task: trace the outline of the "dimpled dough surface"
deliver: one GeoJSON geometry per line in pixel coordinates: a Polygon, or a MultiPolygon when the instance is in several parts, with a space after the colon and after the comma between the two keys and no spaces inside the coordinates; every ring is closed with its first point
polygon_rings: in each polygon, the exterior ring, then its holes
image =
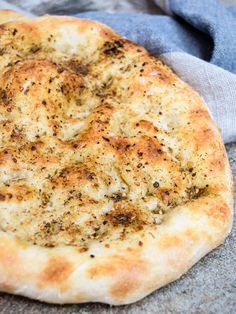
{"type": "Polygon", "coordinates": [[[147,53],[145,49],[119,36],[103,24],[72,18],[46,16],[35,19],[20,19],[0,25],[0,38],[1,42],[0,111],[1,148],[0,153],[0,286],[1,290],[55,303],[74,303],[97,301],[112,304],[124,304],[136,301],[158,288],[178,278],[205,254],[223,242],[232,225],[232,181],[230,168],[219,132],[199,95],[183,82],[162,62],[147,53]]]}

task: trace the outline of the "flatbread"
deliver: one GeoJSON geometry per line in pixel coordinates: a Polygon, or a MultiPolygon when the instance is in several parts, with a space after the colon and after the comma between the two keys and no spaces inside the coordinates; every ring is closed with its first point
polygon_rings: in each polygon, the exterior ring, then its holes
{"type": "Polygon", "coordinates": [[[68,17],[43,16],[39,18],[8,22],[0,25],[0,132],[0,290],[54,303],[102,302],[117,305],[135,302],[160,287],[178,278],[203,256],[222,243],[229,232],[232,224],[233,192],[231,172],[220,134],[200,96],[189,86],[181,80],[160,60],[152,56],[142,47],[122,37],[101,23],[68,17]]]}

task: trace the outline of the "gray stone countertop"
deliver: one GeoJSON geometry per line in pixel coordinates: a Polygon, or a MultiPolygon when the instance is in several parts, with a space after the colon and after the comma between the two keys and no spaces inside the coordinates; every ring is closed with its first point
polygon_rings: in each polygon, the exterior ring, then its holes
{"type": "MultiPolygon", "coordinates": [[[[232,314],[236,313],[236,226],[234,222],[233,229],[223,245],[219,247],[200,260],[197,264],[178,280],[156,291],[142,300],[134,304],[125,306],[113,307],[107,305],[91,303],[78,305],[51,305],[27,299],[22,297],[5,294],[0,294],[0,313],[5,314],[21,314],[25,313],[34,314],[51,314],[94,313],[125,314],[150,313],[167,314],[172,313],[176,314],[193,313],[232,314]]],[[[227,150],[234,177],[234,181],[236,181],[236,143],[227,145],[227,150]]]]}

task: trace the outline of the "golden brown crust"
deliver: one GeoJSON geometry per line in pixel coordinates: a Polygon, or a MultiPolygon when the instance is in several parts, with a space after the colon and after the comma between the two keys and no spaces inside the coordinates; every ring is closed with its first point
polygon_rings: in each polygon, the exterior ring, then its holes
{"type": "MultiPolygon", "coordinates": [[[[180,276],[204,255],[221,243],[230,230],[232,222],[232,179],[228,161],[219,132],[199,95],[183,82],[161,61],[149,55],[145,49],[123,38],[101,23],[73,18],[45,16],[37,19],[24,19],[0,25],[1,50],[0,55],[0,125],[1,137],[0,146],[0,289],[49,302],[62,303],[97,301],[112,304],[124,304],[133,302],[180,276]]],[[[11,12],[5,22],[12,20],[15,15],[11,12]]]]}
{"type": "Polygon", "coordinates": [[[0,10],[0,24],[12,21],[24,19],[25,17],[24,15],[18,12],[12,10],[6,9],[4,10],[0,10]]]}

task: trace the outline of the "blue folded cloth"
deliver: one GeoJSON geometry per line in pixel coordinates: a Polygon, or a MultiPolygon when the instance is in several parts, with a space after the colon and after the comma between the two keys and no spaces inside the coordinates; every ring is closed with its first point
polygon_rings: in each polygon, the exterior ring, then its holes
{"type": "Polygon", "coordinates": [[[236,5],[235,10],[226,8],[215,0],[168,0],[168,7],[164,8],[171,16],[139,14],[113,14],[98,12],[90,12],[82,14],[78,14],[79,17],[85,17],[101,21],[109,25],[122,35],[141,44],[154,54],[159,55],[168,52],[185,52],[202,59],[210,62],[236,74],[236,5]]]}
{"type": "MultiPolygon", "coordinates": [[[[212,114],[217,124],[222,131],[224,143],[236,141],[236,6],[227,7],[214,0],[154,0],[158,6],[162,8],[166,15],[131,14],[96,12],[90,12],[75,14],[74,15],[81,18],[87,18],[103,22],[111,27],[122,35],[142,45],[153,54],[162,59],[184,80],[197,90],[204,100],[212,114]]],[[[0,9],[3,2],[4,1],[0,1],[0,9]]]]}

